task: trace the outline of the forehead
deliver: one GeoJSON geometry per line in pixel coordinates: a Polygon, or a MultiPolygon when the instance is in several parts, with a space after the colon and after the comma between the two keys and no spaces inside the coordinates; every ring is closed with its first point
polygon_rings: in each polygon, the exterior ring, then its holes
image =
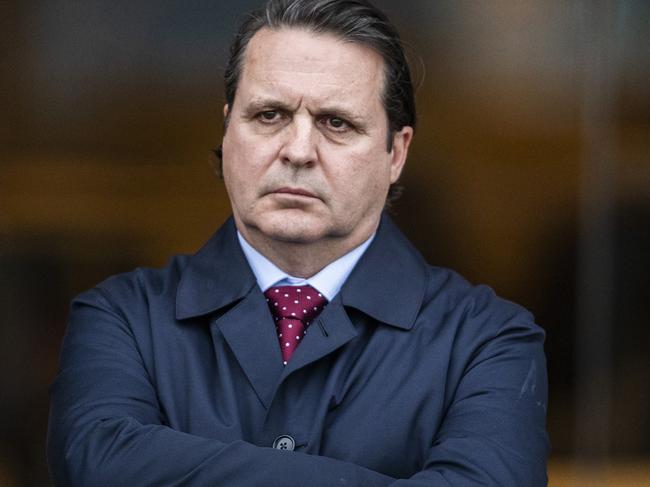
{"type": "MultiPolygon", "coordinates": [[[[248,45],[244,56],[238,91],[270,91],[279,92],[285,95],[321,101],[335,99],[357,98],[360,103],[380,102],[384,79],[384,62],[381,56],[371,48],[361,44],[344,40],[331,33],[315,33],[306,29],[296,28],[282,28],[278,30],[263,28],[254,35],[248,45]]],[[[268,93],[247,93],[251,95],[263,96],[268,93]]]]}

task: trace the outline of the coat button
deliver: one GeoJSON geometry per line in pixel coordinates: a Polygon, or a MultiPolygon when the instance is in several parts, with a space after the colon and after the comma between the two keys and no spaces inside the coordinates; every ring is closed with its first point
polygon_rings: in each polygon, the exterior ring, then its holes
{"type": "Polygon", "coordinates": [[[295,447],[295,440],[291,436],[287,435],[280,435],[274,440],[273,444],[273,448],[283,450],[293,451],[295,447]]]}

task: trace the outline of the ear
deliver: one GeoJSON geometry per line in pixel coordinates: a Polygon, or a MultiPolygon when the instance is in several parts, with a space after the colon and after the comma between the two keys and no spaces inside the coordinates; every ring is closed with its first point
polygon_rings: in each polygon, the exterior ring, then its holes
{"type": "Polygon", "coordinates": [[[407,158],[409,148],[413,135],[413,128],[409,126],[405,126],[399,131],[393,134],[393,141],[391,153],[391,163],[390,184],[395,183],[399,178],[407,158]]]}
{"type": "Polygon", "coordinates": [[[223,111],[224,119],[228,117],[229,109],[229,105],[227,104],[225,104],[223,108],[223,111]]]}

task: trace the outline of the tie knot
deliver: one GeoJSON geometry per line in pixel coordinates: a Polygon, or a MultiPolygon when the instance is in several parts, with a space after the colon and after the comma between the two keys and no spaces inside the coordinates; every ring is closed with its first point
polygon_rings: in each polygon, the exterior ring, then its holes
{"type": "Polygon", "coordinates": [[[281,318],[298,319],[308,324],[319,314],[327,303],[327,299],[313,287],[308,286],[281,286],[271,287],[264,293],[271,311],[276,318],[281,318]]]}

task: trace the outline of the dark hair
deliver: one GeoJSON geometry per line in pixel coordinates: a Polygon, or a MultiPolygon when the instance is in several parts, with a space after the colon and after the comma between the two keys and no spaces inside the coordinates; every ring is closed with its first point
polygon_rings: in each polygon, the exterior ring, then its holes
{"type": "MultiPolygon", "coordinates": [[[[384,86],[382,96],[382,102],[388,118],[388,134],[387,151],[392,149],[393,133],[408,125],[415,129],[416,121],[415,103],[410,71],[398,32],[384,13],[365,0],[269,0],[264,7],[251,13],[242,24],[230,48],[230,55],[225,72],[225,90],[226,102],[231,108],[235,98],[247,46],[253,36],[262,28],[279,29],[283,27],[305,28],[316,33],[329,33],[339,36],[344,40],[367,46],[377,52],[384,60],[384,86]]],[[[399,196],[399,188],[392,184],[388,196],[389,201],[399,196]]],[[[228,119],[225,123],[227,129],[228,119]]]]}

